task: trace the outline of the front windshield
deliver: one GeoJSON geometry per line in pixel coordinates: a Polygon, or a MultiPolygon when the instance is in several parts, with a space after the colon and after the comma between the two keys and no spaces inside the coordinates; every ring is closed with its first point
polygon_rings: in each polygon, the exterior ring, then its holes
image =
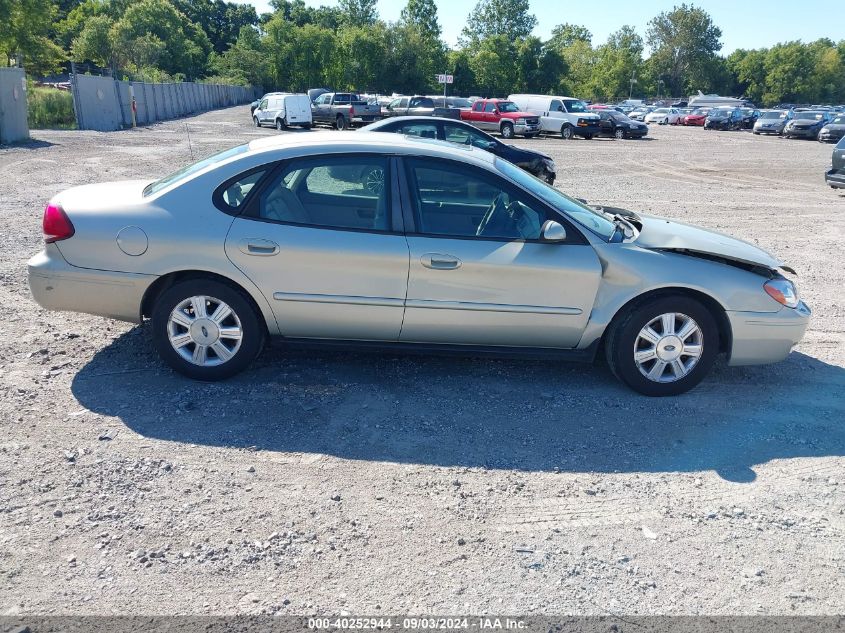
{"type": "Polygon", "coordinates": [[[577,113],[588,112],[588,108],[584,102],[579,100],[568,100],[565,102],[565,106],[568,112],[573,113],[577,113]]]}
{"type": "Polygon", "coordinates": [[[615,225],[603,215],[586,205],[567,196],[557,189],[534,177],[509,162],[496,158],[495,163],[498,170],[516,182],[536,196],[581,225],[604,238],[609,240],[615,232],[615,225]]]}
{"type": "Polygon", "coordinates": [[[819,112],[805,111],[807,112],[795,112],[795,119],[814,120],[818,121],[824,117],[823,113],[819,112]]]}
{"type": "Polygon", "coordinates": [[[698,108],[692,112],[692,114],[699,115],[706,115],[711,110],[708,108],[698,108]]]}
{"type": "Polygon", "coordinates": [[[231,157],[248,151],[249,146],[245,144],[231,148],[219,153],[213,155],[182,168],[147,186],[143,191],[143,196],[148,196],[156,193],[161,190],[198,172],[207,167],[227,159],[231,157]]]}
{"type": "Polygon", "coordinates": [[[725,110],[715,110],[710,112],[709,116],[714,119],[727,118],[730,114],[730,112],[725,110]]]}
{"type": "Polygon", "coordinates": [[[781,119],[786,117],[786,112],[781,112],[772,111],[770,112],[763,112],[760,117],[764,119],[781,119]]]}
{"type": "Polygon", "coordinates": [[[519,108],[512,102],[498,102],[498,108],[500,112],[510,113],[514,113],[519,112],[519,108]]]}

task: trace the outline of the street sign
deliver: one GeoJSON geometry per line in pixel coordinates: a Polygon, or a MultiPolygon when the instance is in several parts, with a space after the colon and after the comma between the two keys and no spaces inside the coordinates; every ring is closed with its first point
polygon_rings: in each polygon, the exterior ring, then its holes
{"type": "Polygon", "coordinates": [[[454,80],[454,76],[447,74],[437,74],[436,77],[438,83],[443,84],[453,84],[454,80]]]}

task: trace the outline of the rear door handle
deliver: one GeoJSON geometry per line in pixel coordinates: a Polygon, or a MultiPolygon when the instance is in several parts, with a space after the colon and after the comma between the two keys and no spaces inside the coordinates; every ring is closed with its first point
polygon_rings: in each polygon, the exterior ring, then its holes
{"type": "Polygon", "coordinates": [[[460,259],[451,255],[436,253],[427,253],[421,256],[421,262],[424,267],[436,270],[453,270],[459,268],[462,263],[460,259]]]}
{"type": "Polygon", "coordinates": [[[255,238],[245,238],[240,241],[239,246],[239,250],[245,254],[255,256],[271,256],[275,255],[279,252],[279,248],[278,244],[270,240],[255,238]]]}

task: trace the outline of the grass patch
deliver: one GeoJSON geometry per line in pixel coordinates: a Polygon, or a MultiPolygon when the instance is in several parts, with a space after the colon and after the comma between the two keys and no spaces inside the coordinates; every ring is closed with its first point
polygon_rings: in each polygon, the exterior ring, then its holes
{"type": "Polygon", "coordinates": [[[57,128],[64,129],[75,129],[77,124],[73,108],[73,100],[70,92],[47,87],[40,87],[30,86],[27,92],[28,112],[28,122],[31,129],[57,128]]]}

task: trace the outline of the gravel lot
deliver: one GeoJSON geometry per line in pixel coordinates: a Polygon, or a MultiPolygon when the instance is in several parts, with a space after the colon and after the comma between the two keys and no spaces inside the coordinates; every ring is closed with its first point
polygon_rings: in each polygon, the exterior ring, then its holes
{"type": "Polygon", "coordinates": [[[42,312],[29,297],[24,263],[41,248],[40,220],[45,200],[66,187],[92,182],[161,175],[213,151],[277,131],[251,129],[246,106],[125,132],[36,131],[30,145],[0,150],[0,614],[464,613],[641,614],[828,614],[845,612],[845,258],[845,197],[823,185],[831,146],[738,133],[657,127],[642,141],[533,139],[515,141],[550,153],[557,161],[561,188],[587,199],[690,221],[759,243],[791,264],[814,315],[806,340],[778,366],[717,369],[699,388],[682,397],[658,400],[641,397],[618,384],[606,368],[539,362],[268,351],[252,370],[224,384],[200,384],[178,377],[152,354],[148,329],[81,315],[42,312]]]}

